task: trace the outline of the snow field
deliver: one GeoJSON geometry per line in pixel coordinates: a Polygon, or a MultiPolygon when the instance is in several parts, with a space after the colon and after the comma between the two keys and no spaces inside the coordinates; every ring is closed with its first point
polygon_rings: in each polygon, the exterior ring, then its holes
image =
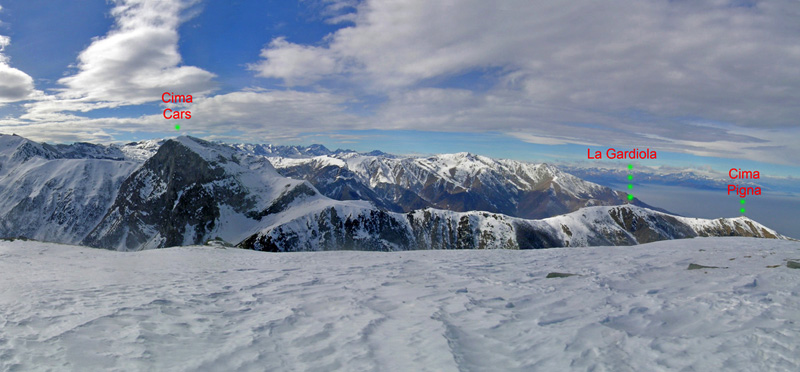
{"type": "Polygon", "coordinates": [[[185,247],[137,252],[118,252],[36,242],[0,242],[0,370],[142,370],[193,371],[200,370],[499,371],[557,370],[562,371],[667,371],[671,370],[796,371],[800,368],[800,270],[787,268],[786,261],[800,259],[799,242],[743,238],[705,238],[659,242],[631,247],[572,248],[526,251],[315,252],[282,254],[202,247],[185,247]],[[579,274],[568,278],[545,278],[550,271],[579,274]],[[690,263],[722,268],[686,270],[690,263]]]}

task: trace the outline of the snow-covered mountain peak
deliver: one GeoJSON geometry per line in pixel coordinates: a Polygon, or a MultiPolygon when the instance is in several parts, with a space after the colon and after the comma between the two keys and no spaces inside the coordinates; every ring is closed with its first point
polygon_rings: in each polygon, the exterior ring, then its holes
{"type": "Polygon", "coordinates": [[[369,200],[390,210],[407,212],[419,208],[432,207],[458,211],[483,210],[527,218],[541,218],[570,212],[584,206],[623,204],[627,203],[626,194],[575,177],[550,164],[491,158],[466,152],[418,157],[375,156],[350,152],[342,152],[334,154],[310,157],[286,157],[278,156],[269,158],[282,175],[308,180],[325,195],[340,200],[362,199],[369,200]]]}
{"type": "Polygon", "coordinates": [[[189,136],[180,136],[176,138],[165,141],[167,142],[174,141],[188,148],[205,159],[207,160],[214,161],[220,157],[232,160],[237,150],[227,145],[207,141],[197,138],[189,136]]]}
{"type": "Polygon", "coordinates": [[[17,163],[24,162],[35,157],[46,159],[53,159],[61,157],[60,153],[52,146],[47,144],[38,143],[16,135],[0,135],[0,156],[4,162],[10,162],[17,163]]]}
{"type": "Polygon", "coordinates": [[[28,140],[23,137],[16,135],[12,135],[0,134],[0,153],[6,153],[10,150],[14,150],[22,143],[28,140]]]}
{"type": "Polygon", "coordinates": [[[138,164],[117,159],[96,159],[87,154],[101,154],[107,147],[100,145],[63,145],[66,153],[61,153],[56,146],[37,143],[18,136],[0,135],[0,217],[0,236],[23,236],[31,238],[68,243],[79,243],[103,216],[113,201],[120,186],[138,164]]]}
{"type": "Polygon", "coordinates": [[[272,157],[294,158],[296,159],[330,155],[341,155],[351,153],[355,153],[355,151],[338,149],[333,151],[322,145],[318,144],[314,144],[307,146],[299,146],[295,145],[291,146],[266,144],[254,144],[246,143],[244,144],[231,144],[230,146],[251,154],[272,157]]]}
{"type": "Polygon", "coordinates": [[[318,191],[305,181],[289,179],[279,175],[265,157],[250,154],[228,145],[183,136],[165,141],[158,151],[126,180],[109,212],[84,241],[86,245],[127,250],[202,243],[217,236],[227,241],[237,242],[255,231],[262,217],[282,212],[295,203],[319,197],[318,191]]]}
{"type": "Polygon", "coordinates": [[[124,144],[120,148],[126,159],[140,162],[142,163],[154,155],[165,141],[161,139],[154,139],[150,140],[146,140],[124,144]]]}

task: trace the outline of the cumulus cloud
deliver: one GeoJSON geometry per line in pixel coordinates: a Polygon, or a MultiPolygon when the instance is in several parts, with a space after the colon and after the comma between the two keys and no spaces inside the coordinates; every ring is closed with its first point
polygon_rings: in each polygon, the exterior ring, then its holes
{"type": "Polygon", "coordinates": [[[38,109],[50,111],[70,108],[74,110],[86,111],[98,108],[140,104],[159,100],[162,93],[166,91],[184,94],[202,95],[212,91],[214,74],[193,66],[182,66],[178,47],[179,36],[177,30],[182,21],[182,13],[195,1],[127,0],[116,0],[110,14],[116,19],[114,28],[106,35],[96,39],[78,55],[77,73],[60,79],[59,83],[65,86],[54,100],[45,100],[40,104],[48,107],[38,109]]]}
{"type": "Polygon", "coordinates": [[[8,36],[0,35],[0,104],[10,102],[20,101],[28,98],[34,94],[34,83],[32,78],[24,72],[9,65],[9,58],[3,54],[4,50],[10,43],[10,39],[8,36]]]}
{"type": "MultiPolygon", "coordinates": [[[[364,129],[360,117],[346,113],[347,95],[318,92],[283,91],[252,89],[218,95],[209,94],[213,89],[213,74],[192,66],[182,66],[177,46],[178,40],[177,28],[183,20],[181,15],[195,2],[187,1],[116,0],[110,13],[115,19],[114,28],[104,36],[95,39],[79,55],[75,73],[59,80],[63,87],[54,94],[38,96],[35,101],[22,105],[26,112],[14,118],[0,119],[0,132],[14,132],[37,140],[60,141],[80,141],[109,140],[122,133],[162,133],[173,125],[159,113],[130,117],[112,117],[90,118],[79,113],[106,108],[160,101],[163,91],[194,95],[194,104],[168,106],[174,109],[191,110],[193,119],[178,121],[187,133],[200,136],[253,141],[254,137],[266,141],[295,137],[301,133],[311,131],[319,132],[320,127],[328,126],[339,129],[364,129]]],[[[295,64],[312,63],[313,52],[299,50],[287,57],[295,64]]]]}
{"type": "Polygon", "coordinates": [[[317,80],[324,76],[340,71],[339,62],[325,49],[317,47],[300,45],[288,42],[284,38],[280,37],[273,40],[268,47],[261,51],[261,56],[264,60],[256,64],[252,64],[247,67],[257,72],[257,76],[282,79],[289,85],[306,84],[317,80]]]}
{"type": "Polygon", "coordinates": [[[5,102],[11,102],[23,100],[31,96],[34,91],[33,79],[21,70],[11,67],[6,64],[0,63],[0,103],[5,102]]]}

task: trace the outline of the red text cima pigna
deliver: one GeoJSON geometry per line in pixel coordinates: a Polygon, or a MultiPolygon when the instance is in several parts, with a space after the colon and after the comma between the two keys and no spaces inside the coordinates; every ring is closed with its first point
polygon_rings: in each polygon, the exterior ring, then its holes
{"type": "MultiPolygon", "coordinates": [[[[728,196],[732,192],[743,198],[750,195],[761,195],[761,187],[751,187],[729,184],[727,187],[728,196]]],[[[732,179],[760,179],[760,175],[759,171],[755,171],[743,170],[739,168],[731,168],[729,171],[729,177],[732,179]]]]}

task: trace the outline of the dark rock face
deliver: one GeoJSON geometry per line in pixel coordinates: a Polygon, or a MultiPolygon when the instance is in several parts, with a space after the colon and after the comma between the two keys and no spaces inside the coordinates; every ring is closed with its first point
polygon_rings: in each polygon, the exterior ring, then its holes
{"type": "Polygon", "coordinates": [[[482,212],[460,213],[431,209],[402,214],[367,209],[343,214],[333,207],[255,234],[240,244],[242,248],[273,251],[292,251],[346,249],[371,250],[458,249],[533,249],[578,246],[619,245],[632,245],[663,240],[689,238],[699,236],[727,236],[731,231],[735,236],[776,237],[766,228],[746,219],[712,220],[699,220],[692,223],[670,215],[633,206],[596,207],[593,213],[575,212],[565,216],[542,220],[526,220],[482,212]]]}
{"type": "Polygon", "coordinates": [[[334,207],[330,207],[304,219],[299,223],[290,223],[249,237],[238,245],[242,248],[269,251],[350,250],[382,251],[428,249],[483,249],[499,247],[511,249],[517,248],[512,237],[494,234],[478,227],[482,216],[459,216],[443,215],[427,210],[421,213],[398,214],[375,209],[366,209],[354,214],[343,215],[334,207]],[[498,245],[498,239],[503,241],[498,245]]]}
{"type": "Polygon", "coordinates": [[[552,248],[565,247],[569,246],[569,243],[557,238],[551,231],[522,222],[517,222],[515,225],[515,238],[520,249],[531,249],[552,248]]]}
{"type": "Polygon", "coordinates": [[[62,155],[63,157],[73,159],[97,159],[120,160],[124,160],[126,155],[117,147],[80,142],[69,145],[59,144],[54,146],[62,155]]]}
{"type": "Polygon", "coordinates": [[[697,236],[697,233],[690,227],[682,223],[672,216],[661,214],[649,214],[645,216],[636,215],[631,209],[625,208],[612,208],[609,213],[616,223],[626,231],[632,234],[638,244],[668,239],[676,239],[687,238],[697,236]]]}
{"type": "Polygon", "coordinates": [[[164,247],[191,244],[202,244],[220,216],[220,203],[224,203],[241,212],[249,210],[253,203],[248,197],[247,190],[233,178],[228,177],[220,163],[236,161],[236,157],[228,159],[221,157],[216,161],[208,161],[179,142],[171,140],[164,143],[155,155],[145,162],[143,166],[123,182],[116,200],[103,220],[84,240],[83,244],[95,247],[132,249],[143,246],[164,247]]]}
{"type": "MultiPolygon", "coordinates": [[[[371,202],[381,209],[397,212],[403,211],[403,208],[399,205],[390,201],[391,199],[380,195],[378,191],[374,190],[357,180],[357,175],[348,169],[331,165],[323,166],[316,166],[312,163],[304,163],[296,166],[282,169],[280,173],[285,177],[296,179],[309,181],[319,192],[328,197],[333,199],[342,201],[355,200],[365,200],[371,202]]],[[[427,207],[427,205],[423,205],[416,209],[427,207]]]]}
{"type": "Polygon", "coordinates": [[[490,220],[497,224],[508,224],[504,221],[504,216],[486,213],[462,214],[443,213],[436,210],[429,209],[419,212],[405,214],[416,246],[420,249],[484,249],[495,248],[516,249],[517,247],[513,237],[480,228],[482,221],[490,220]]]}
{"type": "Polygon", "coordinates": [[[762,226],[754,224],[751,220],[745,220],[734,226],[723,223],[724,219],[718,219],[720,223],[703,228],[698,232],[698,236],[708,237],[717,236],[737,236],[752,237],[777,238],[777,236],[762,226]]]}
{"type": "Polygon", "coordinates": [[[411,245],[412,241],[406,233],[404,226],[393,216],[383,210],[367,210],[357,215],[343,216],[339,215],[336,208],[330,207],[322,210],[311,217],[301,229],[295,229],[288,226],[280,226],[266,233],[253,235],[240,243],[238,247],[273,252],[283,251],[350,250],[383,251],[406,249],[411,245]]]}

